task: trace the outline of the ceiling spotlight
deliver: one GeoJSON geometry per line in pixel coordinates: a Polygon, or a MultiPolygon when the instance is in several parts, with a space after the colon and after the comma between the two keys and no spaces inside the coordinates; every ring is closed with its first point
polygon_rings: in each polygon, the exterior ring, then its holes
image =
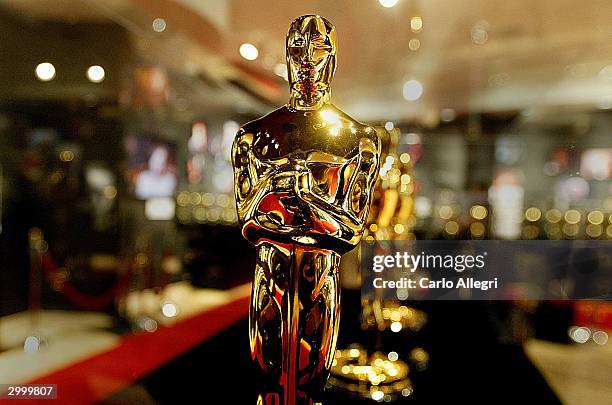
{"type": "Polygon", "coordinates": [[[35,69],[35,74],[38,79],[45,82],[50,81],[54,78],[56,74],[56,70],[53,64],[48,62],[44,62],[37,65],[35,69]]]}
{"type": "Polygon", "coordinates": [[[102,82],[105,78],[105,71],[101,66],[97,65],[92,65],[87,69],[86,74],[88,80],[94,83],[98,83],[102,82]]]}
{"type": "Polygon", "coordinates": [[[155,18],[152,23],[152,29],[156,32],[160,33],[166,30],[167,26],[166,21],[162,18],[155,18]]]}
{"type": "Polygon", "coordinates": [[[403,87],[403,95],[406,100],[411,101],[416,101],[422,96],[423,92],[423,86],[418,80],[412,79],[406,82],[403,87]]]}
{"type": "Polygon", "coordinates": [[[417,51],[420,47],[421,44],[419,39],[415,38],[411,38],[408,45],[411,51],[417,51]]]}
{"type": "Polygon", "coordinates": [[[259,55],[259,51],[258,50],[253,44],[249,43],[243,43],[240,47],[239,49],[240,55],[244,58],[248,60],[253,60],[257,59],[259,55]]]}
{"type": "Polygon", "coordinates": [[[479,28],[474,28],[471,33],[471,39],[473,43],[477,45],[481,45],[485,44],[488,39],[488,35],[487,31],[479,28]]]}
{"type": "Polygon", "coordinates": [[[400,0],[379,0],[379,2],[383,7],[388,8],[394,7],[398,2],[400,0]]]}
{"type": "Polygon", "coordinates": [[[488,38],[488,31],[490,27],[489,22],[483,20],[476,23],[473,27],[471,31],[471,41],[476,45],[483,45],[487,42],[488,38]]]}
{"type": "Polygon", "coordinates": [[[423,26],[423,21],[421,17],[419,16],[415,16],[411,18],[410,23],[411,30],[415,33],[417,33],[421,31],[423,26]]]}

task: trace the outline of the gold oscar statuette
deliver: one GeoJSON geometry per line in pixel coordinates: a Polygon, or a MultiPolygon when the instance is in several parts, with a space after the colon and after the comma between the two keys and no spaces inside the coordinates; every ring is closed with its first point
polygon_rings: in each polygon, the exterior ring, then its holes
{"type": "MultiPolygon", "coordinates": [[[[382,332],[391,328],[392,322],[406,331],[417,332],[426,324],[427,316],[423,311],[403,305],[397,300],[385,300],[380,296],[374,299],[362,301],[362,329],[377,330],[373,349],[367,349],[355,342],[347,347],[336,350],[328,384],[334,390],[350,397],[369,398],[375,401],[391,401],[412,395],[414,390],[410,376],[408,363],[400,358],[397,352],[385,352],[384,348],[382,332]]],[[[375,184],[369,216],[363,237],[366,241],[405,240],[414,239],[411,229],[413,221],[414,193],[414,175],[410,156],[407,152],[399,153],[399,144],[400,132],[398,128],[376,127],[381,141],[381,166],[378,180],[375,184]]],[[[361,284],[359,248],[343,256],[341,263],[341,272],[343,285],[355,288],[361,284]]],[[[410,355],[413,364],[420,368],[425,368],[429,354],[423,349],[415,346],[410,355]]]]}
{"type": "Polygon", "coordinates": [[[317,15],[304,15],[292,22],[286,38],[287,62],[290,95],[288,104],[245,125],[237,132],[232,151],[236,203],[243,236],[256,246],[257,257],[250,304],[249,333],[252,358],[261,374],[262,382],[258,403],[268,405],[316,404],[327,380],[335,351],[340,315],[340,297],[338,272],[341,255],[354,248],[362,237],[380,164],[380,141],[375,129],[354,120],[330,102],[330,85],[336,66],[337,41],[335,27],[326,19],[317,15]]]}

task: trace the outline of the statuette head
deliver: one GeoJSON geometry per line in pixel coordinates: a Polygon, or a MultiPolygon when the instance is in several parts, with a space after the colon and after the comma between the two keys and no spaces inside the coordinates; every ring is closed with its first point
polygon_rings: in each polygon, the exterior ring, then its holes
{"type": "Polygon", "coordinates": [[[290,106],[296,109],[305,110],[317,109],[329,101],[330,93],[330,84],[335,71],[337,46],[336,31],[334,25],[326,19],[317,15],[306,15],[298,18],[291,23],[287,36],[286,42],[288,77],[290,85],[290,106]]]}

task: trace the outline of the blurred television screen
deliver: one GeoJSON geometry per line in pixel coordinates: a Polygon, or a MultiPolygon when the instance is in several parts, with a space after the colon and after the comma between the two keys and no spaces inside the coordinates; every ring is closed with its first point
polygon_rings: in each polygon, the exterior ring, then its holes
{"type": "Polygon", "coordinates": [[[126,179],[128,183],[128,187],[136,198],[144,200],[152,198],[167,197],[173,197],[177,186],[176,163],[176,152],[174,144],[149,135],[132,135],[127,137],[125,144],[127,159],[126,179]]]}

